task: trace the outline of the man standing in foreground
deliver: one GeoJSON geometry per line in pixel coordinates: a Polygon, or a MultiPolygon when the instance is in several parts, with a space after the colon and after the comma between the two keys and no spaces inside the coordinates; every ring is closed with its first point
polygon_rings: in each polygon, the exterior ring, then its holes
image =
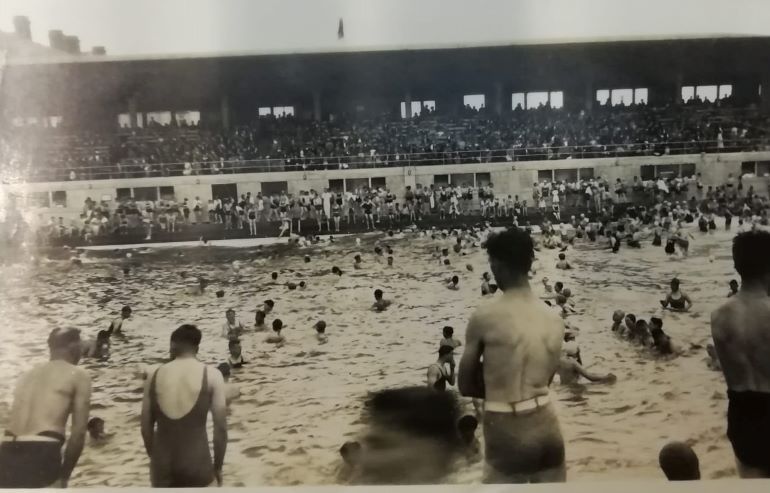
{"type": "Polygon", "coordinates": [[[82,354],[80,335],[77,329],[54,329],[49,336],[50,361],[38,366],[21,376],[16,387],[8,425],[0,447],[0,488],[24,488],[65,487],[78,461],[84,446],[90,406],[91,379],[85,370],[76,366],[82,354]],[[70,414],[72,418],[70,436],[65,448],[63,459],[61,451],[65,441],[65,428],[70,414]]]}
{"type": "Polygon", "coordinates": [[[222,375],[216,368],[207,366],[196,359],[202,335],[197,326],[185,324],[171,334],[170,349],[171,361],[161,366],[146,380],[142,407],[141,424],[142,435],[147,453],[150,458],[151,483],[153,487],[207,487],[216,479],[218,485],[222,486],[222,470],[227,443],[226,408],[226,392],[222,375]],[[206,428],[207,418],[210,411],[213,419],[214,460],[212,464],[206,428]]]}
{"type": "Polygon", "coordinates": [[[770,233],[763,231],[752,231],[738,234],[733,241],[733,253],[734,265],[742,280],[740,291],[723,305],[712,313],[711,322],[712,336],[728,389],[727,435],[731,442],[736,459],[739,475],[743,478],[770,478],[770,360],[768,356],[770,349],[770,297],[770,258],[767,254],[770,249],[770,233]]]}
{"type": "Polygon", "coordinates": [[[489,257],[491,269],[503,295],[478,308],[471,317],[466,333],[466,348],[460,363],[458,386],[463,395],[485,399],[484,427],[487,469],[485,483],[557,482],[566,480],[564,444],[556,414],[548,394],[548,388],[559,365],[564,326],[559,316],[547,310],[531,291],[528,276],[534,256],[533,241],[524,230],[510,229],[504,232],[490,235],[485,244],[489,257]]]}

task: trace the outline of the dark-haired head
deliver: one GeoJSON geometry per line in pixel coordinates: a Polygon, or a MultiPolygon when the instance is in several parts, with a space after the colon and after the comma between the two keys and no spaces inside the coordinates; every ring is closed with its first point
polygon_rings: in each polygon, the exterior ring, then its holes
{"type": "Polygon", "coordinates": [[[274,301],[270,299],[267,299],[264,304],[268,307],[271,308],[275,307],[274,306],[274,301]]]}
{"type": "Polygon", "coordinates": [[[278,332],[282,330],[283,326],[283,324],[282,320],[278,319],[275,319],[272,323],[272,327],[274,331],[278,332]]]}
{"type": "Polygon", "coordinates": [[[453,276],[451,280],[453,284],[458,284],[459,282],[459,278],[456,274],[455,276],[453,276]]]}
{"type": "Polygon", "coordinates": [[[319,320],[315,325],[316,331],[319,333],[324,333],[326,328],[326,322],[322,320],[319,320]]]}
{"type": "Polygon", "coordinates": [[[558,257],[560,260],[564,260],[566,259],[566,255],[564,253],[560,253],[558,256],[558,257]]]}
{"type": "Polygon", "coordinates": [[[278,273],[276,272],[272,272],[271,274],[271,278],[274,280],[276,280],[278,277],[278,273]]]}
{"type": "Polygon", "coordinates": [[[171,357],[174,358],[184,355],[193,354],[197,354],[202,337],[202,333],[195,325],[189,324],[184,324],[172,332],[170,339],[170,347],[171,357]]]}
{"type": "Polygon", "coordinates": [[[673,292],[679,289],[680,285],[681,284],[679,279],[677,278],[673,278],[670,282],[670,286],[673,292]]]}
{"type": "Polygon", "coordinates": [[[228,379],[231,375],[231,369],[229,364],[227,363],[222,363],[217,366],[217,367],[224,379],[228,379]]]}
{"type": "Polygon", "coordinates": [[[766,290],[770,289],[770,258],[767,254],[770,249],[770,232],[756,230],[738,234],[734,239],[732,251],[735,269],[740,275],[745,288],[751,289],[762,288],[766,290]]]}
{"type": "Polygon", "coordinates": [[[383,292],[381,289],[376,289],[374,292],[374,296],[376,300],[378,300],[382,299],[384,293],[383,292]]]}
{"type": "Polygon", "coordinates": [[[659,453],[659,462],[660,466],[669,481],[688,481],[700,479],[699,461],[697,456],[690,446],[681,442],[673,442],[664,446],[659,453]]]}
{"type": "Polygon", "coordinates": [[[444,337],[447,338],[451,338],[453,335],[454,331],[453,327],[449,326],[444,326],[442,332],[444,337]]]}
{"type": "Polygon", "coordinates": [[[561,281],[557,281],[554,285],[554,288],[556,292],[558,292],[562,291],[563,287],[563,283],[561,281]]]}
{"type": "Polygon", "coordinates": [[[79,360],[82,353],[80,331],[74,328],[58,328],[51,331],[48,338],[48,344],[51,356],[51,359],[62,359],[75,365],[79,360]]]}

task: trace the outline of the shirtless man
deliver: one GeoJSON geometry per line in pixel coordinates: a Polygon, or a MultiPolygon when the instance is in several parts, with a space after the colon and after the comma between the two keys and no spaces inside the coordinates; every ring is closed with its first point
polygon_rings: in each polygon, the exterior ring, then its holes
{"type": "Polygon", "coordinates": [[[557,269],[568,270],[572,268],[568,261],[566,260],[566,256],[564,253],[560,253],[558,257],[559,261],[557,262],[556,267],[557,269]]]}
{"type": "Polygon", "coordinates": [[[375,302],[372,306],[372,310],[379,312],[383,311],[389,307],[392,303],[392,301],[383,298],[384,292],[380,289],[376,289],[374,293],[375,302]]]}
{"type": "Polygon", "coordinates": [[[54,329],[49,336],[50,361],[35,367],[20,377],[16,386],[8,423],[0,448],[0,488],[40,488],[57,486],[66,487],[83,449],[88,424],[91,390],[91,379],[86,371],[76,366],[82,354],[82,345],[79,331],[75,329],[54,329]],[[65,441],[65,427],[71,415],[70,437],[66,442],[63,457],[61,451],[65,441]]]}
{"type": "Polygon", "coordinates": [[[673,278],[670,283],[671,290],[665,300],[661,300],[660,302],[663,307],[675,311],[688,311],[693,304],[691,300],[684,292],[680,291],[680,282],[677,278],[673,278]]]}
{"type": "Polygon", "coordinates": [[[440,391],[445,391],[448,383],[451,386],[455,384],[455,364],[453,356],[454,347],[446,345],[440,345],[438,353],[438,360],[429,366],[427,372],[427,386],[440,391]],[[450,366],[447,373],[446,365],[450,366]]]}
{"type": "Polygon", "coordinates": [[[461,359],[459,373],[459,390],[463,395],[485,399],[484,424],[487,468],[485,482],[490,483],[556,482],[566,480],[564,444],[556,414],[548,394],[548,388],[558,368],[565,325],[560,317],[539,303],[529,284],[528,276],[534,256],[533,241],[525,231],[512,230],[490,235],[485,244],[492,271],[503,295],[477,309],[470,319],[466,333],[466,349],[461,359]]]}
{"type": "Polygon", "coordinates": [[[170,354],[172,361],[159,367],[145,382],[141,419],[141,429],[146,451],[150,459],[150,474],[152,487],[206,487],[216,480],[218,485],[222,486],[222,471],[227,443],[226,402],[226,391],[222,374],[214,367],[209,367],[198,360],[197,355],[202,336],[197,326],[184,324],[172,333],[170,341],[170,354]],[[214,460],[212,464],[206,425],[209,412],[212,416],[214,460]]]}
{"type": "Polygon", "coordinates": [[[236,319],[236,312],[232,309],[228,309],[226,312],[226,320],[222,327],[221,333],[222,337],[231,340],[237,340],[244,332],[244,328],[241,322],[236,319]]]}
{"type": "Polygon", "coordinates": [[[110,325],[108,329],[110,334],[123,335],[122,328],[123,322],[131,316],[132,310],[130,306],[124,306],[121,311],[121,315],[113,320],[110,325]]]}
{"type": "Polygon", "coordinates": [[[579,363],[574,352],[564,351],[559,363],[559,366],[557,371],[562,385],[572,385],[577,384],[581,376],[592,382],[599,383],[614,383],[617,377],[611,373],[602,375],[588,371],[579,363]]]}
{"type": "Polygon", "coordinates": [[[727,393],[728,399],[727,433],[736,456],[739,475],[743,478],[770,478],[770,361],[767,357],[770,346],[767,327],[770,320],[770,258],[766,255],[770,245],[770,233],[762,231],[743,232],[736,236],[733,243],[733,257],[735,269],[741,277],[740,292],[711,314],[712,336],[728,389],[727,393]]]}

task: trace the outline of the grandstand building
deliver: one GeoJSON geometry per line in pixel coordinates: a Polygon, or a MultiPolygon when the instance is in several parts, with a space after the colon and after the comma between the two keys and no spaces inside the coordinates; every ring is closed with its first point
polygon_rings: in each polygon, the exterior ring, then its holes
{"type": "Polygon", "coordinates": [[[77,57],[65,52],[19,53],[7,58],[0,87],[2,187],[28,206],[60,216],[80,211],[86,198],[111,203],[130,197],[139,200],[201,198],[315,190],[351,190],[362,186],[386,187],[398,194],[406,187],[459,184],[477,187],[491,183],[499,194],[528,196],[535,181],[603,177],[609,180],[701,175],[705,183],[722,183],[729,174],[754,176],[756,192],[767,193],[764,175],[770,172],[768,129],[770,122],[770,37],[710,37],[695,39],[618,40],[590,42],[321,53],[252,54],[142,59],[108,56],[77,57]]]}

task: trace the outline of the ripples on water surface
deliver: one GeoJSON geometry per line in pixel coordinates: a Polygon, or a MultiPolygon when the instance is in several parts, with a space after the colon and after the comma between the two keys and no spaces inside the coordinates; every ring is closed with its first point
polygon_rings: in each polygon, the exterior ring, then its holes
{"type": "MultiPolygon", "coordinates": [[[[183,322],[196,322],[205,333],[199,357],[212,365],[227,359],[227,343],[219,335],[226,307],[234,307],[244,325],[251,327],[256,306],[271,297],[277,305],[267,324],[276,316],[284,320],[287,344],[279,349],[263,342],[265,333],[250,333],[243,337],[244,356],[251,364],[235,372],[231,382],[241,387],[242,397],[231,406],[225,483],[230,486],[334,484],[339,446],[359,432],[361,403],[368,390],[423,383],[427,366],[433,361],[443,325],[454,325],[456,337],[463,339],[468,315],[479,302],[479,276],[487,269],[485,255],[479,250],[462,257],[453,253],[451,270],[431,260],[432,241],[416,237],[390,241],[395,250],[395,268],[374,263],[371,253],[376,236],[367,236],[359,248],[350,238],[331,245],[311,248],[167,249],[132,256],[137,265],[129,277],[122,276],[117,252],[90,252],[82,267],[69,270],[65,262],[2,268],[0,306],[5,325],[0,346],[0,417],[4,423],[18,373],[47,358],[45,339],[53,326],[76,326],[89,336],[106,327],[124,303],[133,306],[134,316],[125,325],[127,340],[113,340],[112,358],[106,363],[84,361],[93,378],[92,416],[103,417],[114,438],[99,448],[87,445],[70,485],[75,486],[148,486],[147,463],[139,431],[142,383],[136,372],[167,357],[169,332],[183,322]],[[186,295],[183,274],[216,280],[201,297],[186,295]],[[397,303],[385,313],[371,313],[372,291],[379,286],[397,303]],[[279,282],[307,280],[306,291],[293,291],[269,281],[271,271],[280,271],[279,282]],[[328,345],[317,344],[312,326],[318,318],[327,321],[328,345]],[[442,280],[455,272],[462,278],[460,291],[446,290],[442,280]],[[364,251],[367,270],[352,270],[352,254],[364,251]],[[323,273],[338,264],[346,273],[340,278],[323,273]],[[314,262],[303,263],[302,254],[312,254],[314,262]],[[224,299],[213,293],[224,288],[224,299]]],[[[690,440],[699,456],[704,477],[734,476],[732,453],[725,435],[726,403],[721,375],[706,368],[703,350],[673,361],[658,361],[614,337],[609,331],[611,312],[618,307],[646,319],[660,311],[658,302],[674,274],[696,303],[691,314],[664,313],[664,329],[683,345],[709,343],[709,312],[725,299],[728,280],[734,276],[729,249],[731,235],[720,230],[716,235],[696,236],[689,259],[668,259],[662,248],[622,249],[618,255],[577,247],[566,252],[576,270],[565,273],[553,269],[558,251],[540,252],[535,287],[543,275],[566,283],[583,313],[569,318],[580,330],[579,340],[586,365],[595,371],[616,373],[618,384],[555,388],[567,450],[569,480],[659,478],[656,453],[669,440],[690,440]]],[[[483,466],[478,464],[458,470],[448,481],[467,483],[481,481],[483,466]]]]}

